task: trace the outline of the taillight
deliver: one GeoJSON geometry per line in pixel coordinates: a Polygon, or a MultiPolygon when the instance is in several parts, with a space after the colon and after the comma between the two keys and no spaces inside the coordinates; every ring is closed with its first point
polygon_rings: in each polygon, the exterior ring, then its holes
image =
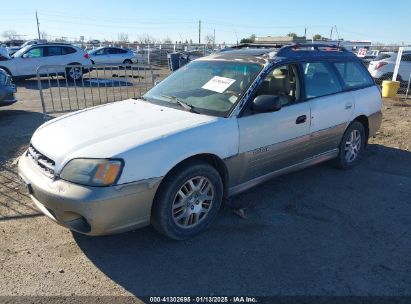
{"type": "Polygon", "coordinates": [[[387,62],[379,62],[375,65],[374,69],[377,70],[384,66],[388,64],[387,62]]]}
{"type": "Polygon", "coordinates": [[[84,56],[84,58],[89,59],[90,57],[88,53],[85,53],[84,56]]]}

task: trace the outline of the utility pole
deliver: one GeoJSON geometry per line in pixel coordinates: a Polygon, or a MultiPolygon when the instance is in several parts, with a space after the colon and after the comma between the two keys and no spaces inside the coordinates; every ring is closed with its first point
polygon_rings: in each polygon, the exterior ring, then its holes
{"type": "Polygon", "coordinates": [[[334,27],[332,27],[331,30],[330,37],[330,41],[332,39],[333,31],[334,27]]]}
{"type": "Polygon", "coordinates": [[[214,30],[213,43],[213,50],[215,47],[215,36],[216,38],[215,33],[215,28],[214,30]]]}
{"type": "Polygon", "coordinates": [[[38,20],[38,15],[36,10],[36,17],[37,25],[38,37],[39,41],[41,39],[40,35],[40,31],[39,26],[40,24],[38,20]]]}
{"type": "Polygon", "coordinates": [[[199,20],[199,37],[198,41],[200,41],[197,43],[201,44],[201,20],[199,20]]]}

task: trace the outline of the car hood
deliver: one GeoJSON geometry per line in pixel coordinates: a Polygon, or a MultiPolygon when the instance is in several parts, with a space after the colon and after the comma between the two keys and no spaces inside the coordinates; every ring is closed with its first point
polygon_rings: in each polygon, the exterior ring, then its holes
{"type": "Polygon", "coordinates": [[[221,119],[212,116],[202,115],[149,103],[141,100],[134,100],[130,99],[79,111],[54,119],[40,126],[33,135],[31,143],[37,150],[56,162],[56,170],[70,159],[79,157],[100,158],[109,158],[149,142],[202,124],[206,124],[221,119]]]}

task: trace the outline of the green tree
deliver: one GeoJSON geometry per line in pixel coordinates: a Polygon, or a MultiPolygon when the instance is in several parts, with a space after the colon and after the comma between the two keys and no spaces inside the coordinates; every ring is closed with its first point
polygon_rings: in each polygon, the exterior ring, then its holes
{"type": "Polygon", "coordinates": [[[289,37],[297,38],[295,37],[299,36],[297,34],[293,32],[290,32],[286,35],[289,37]]]}
{"type": "Polygon", "coordinates": [[[319,34],[315,34],[313,37],[313,40],[321,40],[322,38],[323,37],[319,34]]]}
{"type": "Polygon", "coordinates": [[[255,41],[256,35],[254,34],[253,33],[250,37],[246,38],[242,38],[240,41],[240,43],[254,43],[255,41]]]}

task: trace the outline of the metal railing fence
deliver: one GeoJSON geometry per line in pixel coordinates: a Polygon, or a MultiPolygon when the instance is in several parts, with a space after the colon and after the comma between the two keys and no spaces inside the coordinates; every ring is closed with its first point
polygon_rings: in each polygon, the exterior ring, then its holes
{"type": "Polygon", "coordinates": [[[132,98],[138,98],[154,86],[156,77],[150,65],[132,64],[109,65],[99,64],[86,66],[82,65],[44,65],[37,68],[37,82],[44,115],[69,112],[107,103],[132,98]]]}

